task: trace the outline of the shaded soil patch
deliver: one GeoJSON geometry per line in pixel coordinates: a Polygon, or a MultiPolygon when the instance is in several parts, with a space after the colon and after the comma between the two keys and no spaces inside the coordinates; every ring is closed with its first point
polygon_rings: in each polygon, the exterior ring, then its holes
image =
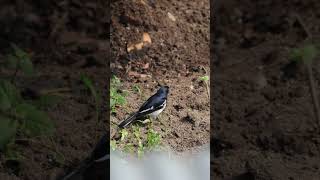
{"type": "MultiPolygon", "coordinates": [[[[212,144],[213,150],[212,174],[215,179],[290,179],[317,179],[319,175],[319,163],[320,157],[319,134],[316,128],[316,124],[308,82],[308,77],[303,67],[294,65],[289,58],[291,49],[301,46],[307,35],[293,14],[298,12],[317,42],[319,34],[318,27],[319,18],[317,9],[320,4],[314,1],[294,2],[293,1],[283,2],[269,1],[259,2],[248,0],[246,1],[226,1],[217,7],[214,29],[215,37],[212,41],[214,54],[213,91],[214,110],[213,115],[214,120],[212,124],[213,130],[212,144]]],[[[319,82],[318,61],[314,63],[314,75],[317,82],[319,82]]]]}
{"type": "MultiPolygon", "coordinates": [[[[27,77],[18,73],[16,85],[22,89],[51,90],[62,88],[70,89],[62,94],[62,101],[46,110],[56,127],[55,135],[51,138],[42,137],[31,139],[25,144],[17,144],[22,157],[21,161],[6,162],[4,156],[0,152],[0,179],[18,179],[31,180],[54,179],[64,173],[66,169],[71,169],[91,153],[92,149],[109,124],[107,122],[107,105],[101,105],[100,121],[98,123],[95,113],[95,103],[89,91],[87,91],[80,79],[80,74],[85,74],[93,81],[96,88],[102,95],[106,104],[107,87],[108,81],[106,77],[107,68],[106,57],[108,49],[108,32],[105,27],[108,27],[108,9],[107,2],[87,1],[75,0],[77,1],[5,1],[0,3],[0,48],[0,60],[3,62],[10,51],[9,43],[14,43],[32,55],[32,59],[37,73],[34,77],[27,77]]],[[[25,97],[31,96],[30,91],[26,91],[25,97]]],[[[1,76],[5,76],[5,72],[1,72],[1,76]]]]}

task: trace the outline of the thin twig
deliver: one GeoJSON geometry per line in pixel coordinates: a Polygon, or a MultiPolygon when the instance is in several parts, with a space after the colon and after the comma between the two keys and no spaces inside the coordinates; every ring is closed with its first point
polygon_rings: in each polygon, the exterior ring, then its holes
{"type": "Polygon", "coordinates": [[[300,15],[296,13],[294,13],[294,15],[297,20],[305,32],[307,36],[306,40],[312,40],[312,34],[309,29],[308,27],[307,29],[307,27],[300,15]]]}
{"type": "MultiPolygon", "coordinates": [[[[310,91],[312,96],[312,100],[314,105],[314,110],[317,121],[318,126],[320,129],[320,109],[318,97],[318,94],[316,90],[316,86],[315,81],[313,75],[312,65],[312,61],[307,63],[306,62],[308,76],[310,88],[310,91]]],[[[307,35],[306,39],[305,39],[306,41],[309,40],[312,42],[313,39],[312,36],[311,32],[310,32],[308,27],[307,27],[299,14],[295,13],[294,15],[300,24],[307,35]]]]}
{"type": "MultiPolygon", "coordinates": [[[[207,93],[209,99],[210,101],[210,91],[209,86],[207,81],[205,81],[207,93]]],[[[209,75],[205,67],[201,66],[205,72],[206,76],[210,77],[209,76],[209,75]]]]}
{"type": "Polygon", "coordinates": [[[40,90],[40,94],[51,94],[61,92],[68,92],[72,91],[71,88],[65,87],[61,88],[49,89],[40,90]]]}
{"type": "Polygon", "coordinates": [[[317,94],[317,92],[315,86],[316,86],[315,83],[313,75],[312,67],[311,63],[308,63],[307,66],[308,75],[309,79],[310,91],[311,91],[312,99],[314,105],[314,109],[317,120],[318,125],[320,128],[320,110],[319,110],[320,108],[318,99],[317,94]]]}

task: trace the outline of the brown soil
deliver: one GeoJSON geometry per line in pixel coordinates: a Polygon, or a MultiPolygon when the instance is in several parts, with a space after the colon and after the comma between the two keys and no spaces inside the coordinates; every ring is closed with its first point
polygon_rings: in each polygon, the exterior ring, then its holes
{"type": "MultiPolygon", "coordinates": [[[[256,180],[313,179],[319,179],[320,175],[319,167],[320,157],[320,137],[315,118],[308,83],[308,76],[303,66],[291,62],[289,58],[291,48],[302,46],[307,34],[291,13],[298,13],[317,42],[319,35],[319,11],[320,3],[316,1],[260,1],[246,0],[244,1],[228,1],[220,2],[215,13],[217,18],[214,26],[213,53],[214,71],[212,76],[213,80],[213,101],[214,105],[213,118],[213,136],[211,141],[213,154],[212,168],[212,174],[215,179],[252,179],[256,180]]],[[[318,83],[320,79],[318,67],[319,61],[314,62],[314,76],[318,83]]]]}
{"type": "MultiPolygon", "coordinates": [[[[199,1],[182,1],[120,0],[112,3],[111,30],[111,49],[113,57],[111,64],[111,72],[122,80],[122,89],[128,91],[127,104],[123,107],[117,108],[117,113],[112,115],[111,119],[111,123],[118,124],[123,120],[131,113],[137,110],[149,96],[156,92],[159,84],[170,86],[170,93],[168,97],[168,105],[165,111],[161,115],[161,120],[164,126],[157,122],[153,122],[154,129],[162,135],[162,143],[176,152],[180,152],[192,149],[203,145],[209,143],[209,133],[210,125],[209,114],[210,110],[208,94],[205,84],[200,82],[198,78],[210,73],[209,62],[209,1],[197,0],[199,1]],[[152,42],[146,45],[140,50],[127,52],[127,46],[140,42],[144,32],[149,34],[152,42]],[[137,84],[142,91],[142,98],[138,93],[134,93],[132,89],[137,84]],[[170,19],[168,13],[175,17],[170,19]]],[[[118,130],[115,126],[111,126],[111,132],[112,136],[116,134],[118,130]]],[[[142,129],[147,128],[142,125],[142,129]]]]}
{"type": "MultiPolygon", "coordinates": [[[[6,54],[10,52],[9,43],[14,43],[32,54],[32,59],[37,73],[35,77],[28,78],[18,73],[17,84],[22,89],[30,88],[37,90],[63,88],[70,88],[71,91],[64,93],[65,97],[57,105],[46,110],[56,126],[56,132],[52,138],[35,138],[21,144],[17,142],[18,148],[23,158],[19,161],[4,161],[4,156],[0,152],[0,179],[14,179],[33,180],[54,179],[63,173],[67,169],[74,167],[89,154],[102,133],[108,125],[107,120],[107,106],[102,106],[101,121],[97,125],[94,100],[79,79],[81,73],[88,75],[94,83],[97,90],[105,97],[107,95],[106,62],[105,58],[108,47],[106,41],[109,35],[106,31],[108,10],[106,1],[84,1],[80,0],[66,1],[0,1],[0,61],[4,60],[6,54]],[[65,159],[60,162],[55,158],[65,159]]],[[[31,94],[26,94],[27,99],[31,94]]]]}

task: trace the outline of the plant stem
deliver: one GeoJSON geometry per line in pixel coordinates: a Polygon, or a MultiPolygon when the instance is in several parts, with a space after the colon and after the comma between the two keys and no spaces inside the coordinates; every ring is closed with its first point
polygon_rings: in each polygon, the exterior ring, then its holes
{"type": "Polygon", "coordinates": [[[314,110],[316,117],[319,128],[320,126],[320,113],[319,108],[320,110],[319,102],[317,96],[317,91],[316,91],[314,79],[313,74],[312,67],[310,63],[308,63],[307,66],[308,75],[310,88],[311,94],[312,96],[312,100],[314,105],[314,110]]]}
{"type": "MultiPolygon", "coordinates": [[[[306,63],[308,75],[309,82],[312,99],[314,107],[314,111],[316,118],[319,129],[320,127],[320,108],[317,94],[316,87],[313,75],[312,64],[312,60],[310,63],[306,63]]],[[[310,40],[311,42],[313,41],[313,37],[309,29],[304,22],[299,14],[295,13],[294,15],[300,24],[307,35],[307,37],[305,40],[305,41],[310,40]]]]}
{"type": "Polygon", "coordinates": [[[294,13],[294,15],[299,24],[301,25],[307,36],[307,40],[310,39],[308,40],[312,40],[312,35],[310,31],[307,27],[305,23],[304,22],[304,21],[298,13],[294,13]]]}
{"type": "Polygon", "coordinates": [[[11,79],[11,83],[15,84],[14,83],[18,72],[18,68],[16,67],[15,71],[11,79]]]}
{"type": "Polygon", "coordinates": [[[18,116],[11,112],[1,111],[0,110],[0,115],[1,115],[8,118],[16,120],[23,122],[24,120],[25,119],[18,116]]]}
{"type": "Polygon", "coordinates": [[[208,96],[208,97],[210,101],[210,92],[208,82],[205,82],[208,96]]]}
{"type": "MultiPolygon", "coordinates": [[[[208,97],[210,102],[210,90],[209,90],[209,86],[207,81],[204,81],[206,85],[206,90],[207,90],[208,97]]],[[[207,76],[210,77],[210,74],[208,75],[208,73],[206,69],[204,66],[201,66],[201,68],[205,71],[205,73],[207,76]]],[[[210,79],[210,78],[209,78],[210,79]]]]}

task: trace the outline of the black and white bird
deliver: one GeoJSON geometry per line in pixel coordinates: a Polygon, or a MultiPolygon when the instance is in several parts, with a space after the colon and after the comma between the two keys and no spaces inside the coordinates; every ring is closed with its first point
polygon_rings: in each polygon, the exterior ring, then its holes
{"type": "Polygon", "coordinates": [[[64,180],[71,180],[80,179],[79,177],[83,177],[81,179],[92,179],[92,178],[97,176],[102,177],[107,177],[107,170],[106,172],[107,167],[104,167],[108,164],[107,160],[110,160],[109,145],[109,138],[106,133],[99,141],[89,157],[82,162],[75,170],[69,173],[61,179],[64,180]],[[88,175],[88,178],[84,178],[87,177],[88,175]]]}
{"type": "Polygon", "coordinates": [[[130,124],[141,118],[146,116],[150,116],[152,119],[156,119],[161,112],[166,108],[167,102],[167,96],[169,92],[169,87],[167,86],[163,86],[153,95],[141,106],[137,112],[136,112],[131,116],[119,124],[119,125],[120,128],[124,128],[130,124]]]}

